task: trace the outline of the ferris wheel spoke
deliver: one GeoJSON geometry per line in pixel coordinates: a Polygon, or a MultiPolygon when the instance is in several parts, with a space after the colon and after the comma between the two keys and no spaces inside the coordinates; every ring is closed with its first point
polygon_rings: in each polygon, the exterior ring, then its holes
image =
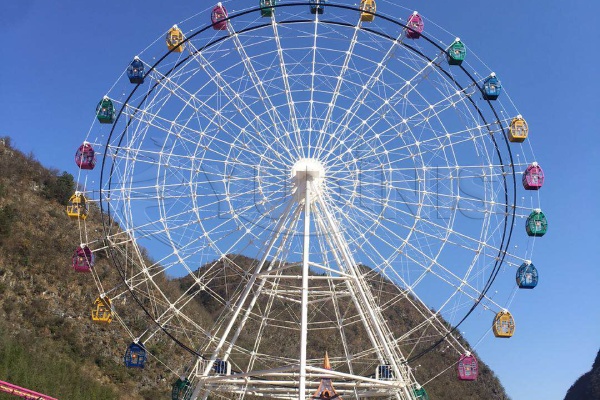
{"type": "Polygon", "coordinates": [[[354,31],[350,43],[350,44],[345,56],[343,63],[337,76],[336,86],[332,93],[332,97],[328,105],[327,114],[326,114],[316,146],[316,149],[323,149],[323,142],[325,138],[325,134],[328,132],[329,126],[332,120],[333,113],[337,106],[337,101],[340,94],[342,85],[349,67],[348,67],[354,53],[354,49],[358,41],[358,35],[362,25],[360,18],[354,28],[354,31]]]}
{"type": "MultiPolygon", "coordinates": [[[[381,60],[376,64],[377,66],[373,72],[362,86],[361,91],[347,110],[338,126],[330,136],[330,142],[333,137],[338,137],[349,130],[349,125],[352,120],[357,114],[364,102],[366,97],[370,94],[374,85],[378,83],[384,71],[386,70],[388,61],[393,57],[397,47],[401,45],[404,33],[401,33],[399,37],[395,40],[394,40],[381,60]]],[[[329,147],[329,142],[322,144],[322,148],[325,148],[329,147]]]]}
{"type": "MultiPolygon", "coordinates": [[[[401,277],[397,275],[401,280],[404,286],[414,293],[414,286],[418,284],[426,274],[430,273],[434,276],[436,276],[458,289],[464,284],[468,288],[476,292],[477,290],[447,268],[442,265],[437,261],[437,257],[441,251],[435,256],[431,256],[423,252],[420,247],[416,246],[409,241],[405,240],[399,236],[396,240],[401,240],[405,246],[411,249],[422,257],[430,264],[424,266],[419,260],[412,257],[405,253],[405,257],[422,267],[423,271],[420,277],[412,283],[408,283],[401,277]],[[431,268],[436,265],[446,276],[450,277],[456,282],[461,282],[455,285],[431,268]]],[[[422,230],[415,229],[415,227],[411,227],[412,230],[426,237],[441,241],[443,245],[447,244],[450,233],[455,234],[457,233],[450,229],[446,230],[446,238],[439,237],[422,230]]],[[[385,259],[379,252],[378,248],[374,246],[371,242],[365,241],[364,245],[372,247],[373,253],[378,255],[383,260],[385,259]]],[[[362,228],[356,226],[356,222],[351,219],[347,219],[348,225],[355,227],[356,231],[360,232],[362,228]]],[[[392,237],[396,236],[395,232],[384,225],[380,226],[392,237]]],[[[384,270],[390,265],[391,260],[386,260],[384,270]]],[[[375,258],[370,261],[375,264],[381,264],[375,258]]],[[[387,242],[387,246],[391,248],[396,248],[391,243],[387,242]]],[[[382,243],[386,242],[380,235],[378,238],[382,243]]],[[[476,256],[478,251],[473,251],[476,256]]],[[[378,215],[372,215],[374,219],[378,215]]],[[[474,295],[472,299],[477,299],[474,295]]],[[[473,237],[469,239],[475,240],[473,237]]],[[[476,258],[473,262],[475,264],[476,258]]],[[[406,225],[404,228],[408,228],[406,225]]]]}
{"type": "MultiPolygon", "coordinates": [[[[449,101],[450,98],[444,99],[435,104],[432,104],[408,117],[402,117],[400,122],[387,128],[377,132],[373,131],[374,124],[370,124],[364,133],[360,134],[357,140],[361,140],[362,146],[369,145],[374,141],[378,141],[380,137],[388,138],[388,142],[377,147],[363,155],[363,157],[372,155],[374,150],[383,150],[382,147],[389,152],[396,152],[414,146],[414,144],[406,144],[400,147],[391,149],[385,148],[386,144],[396,141],[396,137],[401,137],[405,131],[409,131],[414,138],[417,145],[434,141],[440,142],[440,136],[443,136],[448,138],[452,137],[452,133],[445,131],[444,135],[436,135],[429,139],[423,139],[422,135],[418,135],[413,132],[414,129],[419,127],[424,128],[430,118],[436,117],[441,113],[445,111],[450,110],[458,103],[465,102],[466,98],[457,93],[456,96],[460,96],[460,99],[456,102],[449,101]],[[408,126],[411,121],[415,122],[412,126],[408,126]],[[366,133],[372,133],[368,138],[366,133]],[[414,121],[418,118],[422,118],[422,120],[414,121]],[[427,111],[430,115],[424,116],[427,111]],[[407,129],[402,129],[403,125],[407,129]],[[441,108],[442,104],[445,107],[441,108]]],[[[367,126],[366,121],[361,126],[367,126]]],[[[338,150],[335,146],[333,150],[338,150]]],[[[339,142],[336,146],[340,146],[339,142]]]]}
{"type": "MultiPolygon", "coordinates": [[[[229,83],[225,80],[220,72],[214,69],[210,61],[205,58],[201,51],[196,50],[193,55],[194,58],[206,73],[209,78],[214,84],[217,89],[223,92],[231,103],[236,104],[235,107],[240,116],[246,121],[248,127],[252,127],[254,122],[263,128],[263,132],[270,132],[269,127],[250,105],[246,103],[240,93],[236,92],[229,83]],[[251,118],[245,115],[244,110],[246,110],[251,114],[251,118]]],[[[264,140],[260,134],[253,135],[252,129],[241,128],[241,132],[250,137],[251,139],[263,144],[268,149],[272,151],[272,156],[279,158],[286,156],[287,154],[272,150],[272,145],[268,140],[264,140]]],[[[283,149],[288,147],[285,143],[281,142],[279,135],[273,134],[268,138],[272,139],[283,149]]],[[[270,115],[268,108],[264,112],[270,115]]]]}
{"type": "MultiPolygon", "coordinates": [[[[281,119],[281,115],[277,111],[276,107],[272,103],[271,98],[267,92],[262,81],[254,68],[252,61],[246,52],[244,45],[240,41],[239,36],[235,31],[231,22],[228,26],[229,33],[233,41],[234,41],[236,50],[242,60],[246,72],[252,81],[255,89],[262,102],[267,113],[276,131],[277,132],[286,133],[285,136],[290,137],[285,128],[285,125],[281,119]]],[[[290,152],[295,150],[295,154],[288,154],[293,159],[301,157],[301,153],[299,153],[299,148],[289,145],[282,148],[290,152]]],[[[272,136],[277,137],[277,133],[272,136]]],[[[299,134],[299,130],[295,133],[299,134]]]]}
{"type": "MultiPolygon", "coordinates": [[[[278,24],[273,13],[271,19],[271,23],[273,31],[273,37],[276,43],[277,52],[278,56],[283,84],[290,116],[290,122],[296,138],[297,147],[301,147],[303,142],[300,135],[300,129],[298,123],[298,119],[296,115],[296,106],[292,95],[292,91],[290,85],[283,51],[278,30],[278,24]]],[[[302,157],[306,157],[306,154],[302,154],[302,157]]]]}
{"type": "MultiPolygon", "coordinates": [[[[206,129],[199,128],[195,129],[186,125],[181,124],[175,120],[170,120],[160,117],[158,113],[160,110],[155,113],[142,109],[128,105],[124,111],[132,110],[127,114],[130,118],[145,122],[142,118],[146,118],[148,115],[152,117],[150,125],[164,132],[175,141],[181,141],[189,143],[191,145],[198,146],[197,137],[206,137],[206,129]],[[164,126],[153,123],[157,119],[163,122],[164,126]],[[173,133],[173,129],[179,130],[173,133]],[[184,136],[187,132],[188,137],[184,136]]],[[[208,126],[213,125],[218,132],[226,132],[231,137],[230,141],[217,135],[210,136],[210,143],[217,142],[222,146],[231,147],[246,151],[259,157],[262,155],[257,153],[251,148],[243,147],[242,143],[236,143],[234,135],[224,131],[224,127],[230,125],[236,130],[241,131],[245,129],[234,121],[227,117],[222,115],[219,110],[212,107],[207,102],[203,102],[199,100],[192,94],[182,89],[182,95],[177,97],[183,100],[183,95],[186,95],[198,102],[193,107],[196,113],[201,117],[209,121],[208,126]],[[212,118],[209,114],[199,111],[205,109],[213,113],[212,118]],[[217,122],[217,116],[221,120],[217,122]],[[225,121],[225,125],[220,122],[225,121]]],[[[171,82],[170,78],[165,77],[160,79],[160,82],[171,82]]],[[[176,89],[180,89],[180,85],[176,85],[176,89]]],[[[211,152],[215,150],[211,146],[211,152]]],[[[266,162],[272,162],[269,158],[266,162]]]]}

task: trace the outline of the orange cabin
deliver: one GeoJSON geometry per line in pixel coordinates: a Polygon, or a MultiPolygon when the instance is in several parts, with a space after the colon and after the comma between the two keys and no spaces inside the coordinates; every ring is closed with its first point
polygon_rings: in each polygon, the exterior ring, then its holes
{"type": "Polygon", "coordinates": [[[168,32],[166,36],[166,40],[167,46],[170,51],[177,52],[181,53],[184,49],[184,44],[182,44],[185,38],[182,31],[175,24],[168,32]]]}
{"type": "Polygon", "coordinates": [[[112,312],[112,307],[110,299],[107,297],[100,297],[95,300],[94,305],[91,311],[91,316],[93,321],[103,323],[108,323],[112,322],[113,317],[112,312]]]}
{"type": "Polygon", "coordinates": [[[75,192],[71,197],[68,202],[66,209],[68,216],[73,219],[84,220],[87,218],[88,213],[87,200],[83,194],[79,192],[75,192]]]}
{"type": "Polygon", "coordinates": [[[528,125],[524,118],[520,115],[516,116],[518,117],[513,118],[510,124],[509,129],[509,142],[523,142],[527,138],[529,131],[528,125]]]}
{"type": "Polygon", "coordinates": [[[515,323],[514,319],[508,311],[504,310],[498,313],[494,319],[493,326],[493,331],[495,336],[501,338],[509,338],[513,336],[515,329],[515,323]]]}

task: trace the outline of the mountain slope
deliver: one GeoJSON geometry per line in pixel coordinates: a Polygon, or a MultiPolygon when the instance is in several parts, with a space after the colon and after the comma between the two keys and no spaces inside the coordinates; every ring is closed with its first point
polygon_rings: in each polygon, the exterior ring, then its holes
{"type": "MultiPolygon", "coordinates": [[[[26,156],[10,146],[10,140],[0,140],[0,378],[61,399],[169,399],[170,383],[176,380],[178,371],[168,371],[152,356],[145,370],[131,370],[122,366],[122,355],[132,338],[116,321],[110,325],[96,325],[90,319],[90,308],[98,294],[90,274],[74,272],[70,266],[71,255],[80,241],[78,223],[66,217],[64,205],[75,188],[72,176],[43,168],[32,156],[26,156]]],[[[439,365],[448,366],[448,371],[425,386],[432,399],[456,400],[508,399],[495,374],[481,361],[478,382],[461,382],[456,379],[455,356],[441,347],[420,358],[416,375],[420,382],[427,382],[440,370],[439,365]]],[[[385,311],[385,317],[398,333],[420,316],[414,308],[399,303],[385,311]]],[[[209,296],[199,295],[185,312],[198,321],[215,320],[219,308],[209,296]]],[[[146,326],[147,318],[130,297],[124,296],[115,306],[121,318],[130,326],[146,326]]],[[[149,350],[159,358],[169,358],[183,366],[187,360],[171,341],[149,345],[149,350]]],[[[95,268],[97,273],[111,287],[118,286],[118,275],[105,254],[98,251],[95,268]]],[[[264,345],[292,354],[298,349],[295,340],[275,332],[264,339],[264,345]]],[[[331,354],[342,354],[339,342],[317,341],[311,348],[311,357],[318,358],[327,350],[331,354]]],[[[98,210],[93,210],[86,223],[89,238],[102,240],[102,227],[98,210]]],[[[170,279],[161,277],[164,286],[176,293],[185,291],[190,285],[189,278],[170,279]]],[[[348,337],[350,345],[359,347],[364,339],[358,332],[348,337]]],[[[379,288],[393,296],[396,286],[384,281],[379,288]]],[[[239,340],[250,340],[257,328],[250,325],[239,340]]],[[[258,261],[232,255],[248,269],[258,261]]],[[[214,284],[222,289],[227,286],[216,279],[214,284]]],[[[227,284],[235,285],[240,283],[228,279],[227,284]]],[[[419,351],[423,348],[405,350],[419,351]]]]}
{"type": "Polygon", "coordinates": [[[566,395],[565,400],[600,400],[600,351],[599,351],[594,362],[591,370],[583,375],[571,386],[566,395]]]}

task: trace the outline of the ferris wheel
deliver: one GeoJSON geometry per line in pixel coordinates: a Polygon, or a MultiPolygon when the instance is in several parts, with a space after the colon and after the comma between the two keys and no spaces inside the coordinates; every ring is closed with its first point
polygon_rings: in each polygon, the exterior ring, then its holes
{"type": "Polygon", "coordinates": [[[75,155],[83,190],[73,196],[66,212],[81,223],[81,244],[72,256],[75,270],[92,273],[100,293],[91,316],[98,322],[123,321],[133,341],[123,356],[126,367],[145,367],[153,344],[168,338],[181,348],[181,357],[156,358],[180,377],[173,387],[173,399],[258,396],[286,399],[327,398],[334,392],[345,398],[378,397],[425,400],[427,383],[450,369],[464,380],[477,379],[477,361],[457,332],[459,326],[502,337],[512,337],[516,323],[508,309],[518,289],[536,287],[539,273],[531,262],[534,239],[547,233],[547,221],[537,197],[545,177],[526,140],[530,129],[502,88],[500,78],[466,49],[465,43],[427,21],[423,15],[385,1],[364,0],[358,5],[312,1],[304,3],[262,0],[255,7],[239,6],[237,2],[220,3],[178,24],[133,59],[115,85],[96,107],[97,122],[75,155]],[[414,370],[417,361],[439,345],[449,348],[456,358],[420,380],[414,370]],[[103,242],[92,241],[86,225],[91,202],[97,204],[103,220],[103,242]],[[119,280],[109,279],[92,268],[95,252],[108,252],[119,280]],[[126,307],[142,308],[148,319],[132,326],[119,317],[126,307]],[[117,307],[125,296],[135,301],[117,307]]]}

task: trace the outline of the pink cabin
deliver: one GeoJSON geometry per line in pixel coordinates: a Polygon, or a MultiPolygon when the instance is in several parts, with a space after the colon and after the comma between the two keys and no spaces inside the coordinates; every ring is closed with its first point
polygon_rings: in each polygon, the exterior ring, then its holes
{"type": "Polygon", "coordinates": [[[75,251],[72,258],[72,265],[74,270],[78,272],[90,272],[94,264],[92,251],[86,246],[78,247],[75,251]]]}
{"type": "Polygon", "coordinates": [[[424,24],[423,20],[419,14],[415,11],[408,19],[407,23],[407,27],[411,29],[406,29],[406,37],[410,39],[416,39],[420,38],[422,33],[424,29],[424,24]]]}
{"type": "Polygon", "coordinates": [[[458,363],[458,380],[472,381],[476,380],[478,375],[478,363],[476,358],[472,354],[467,353],[466,355],[462,355],[458,363]]]}
{"type": "Polygon", "coordinates": [[[211,19],[213,26],[213,30],[227,30],[227,22],[226,18],[228,18],[228,14],[226,8],[219,2],[213,9],[211,15],[211,19]]]}
{"type": "Polygon", "coordinates": [[[96,163],[95,151],[89,142],[84,142],[78,149],[75,155],[75,161],[77,166],[81,169],[87,170],[91,170],[95,167],[96,163]]]}
{"type": "Polygon", "coordinates": [[[544,173],[541,167],[537,162],[533,162],[524,172],[522,177],[522,181],[523,187],[527,190],[539,190],[543,186],[544,182],[544,173]]]}

